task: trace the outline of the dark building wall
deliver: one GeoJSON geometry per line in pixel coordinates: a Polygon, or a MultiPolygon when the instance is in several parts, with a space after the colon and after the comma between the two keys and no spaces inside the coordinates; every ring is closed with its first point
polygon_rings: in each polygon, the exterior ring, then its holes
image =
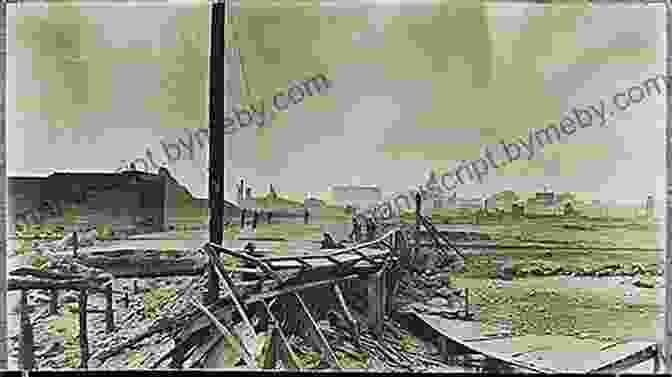
{"type": "MultiPolygon", "coordinates": [[[[48,224],[60,224],[72,228],[71,220],[76,220],[80,227],[88,225],[107,225],[127,227],[143,223],[155,231],[164,230],[184,218],[207,217],[208,211],[208,199],[196,199],[165,170],[158,175],[136,172],[114,173],[56,173],[44,178],[9,177],[10,197],[10,221],[12,233],[16,222],[48,224]],[[29,216],[20,216],[28,213],[33,215],[29,216]]],[[[239,209],[227,202],[225,212],[239,217],[239,209]]]]}
{"type": "Polygon", "coordinates": [[[35,207],[39,206],[41,198],[41,193],[44,182],[47,178],[21,177],[8,177],[8,190],[9,206],[8,211],[12,220],[16,213],[21,213],[35,207]]]}

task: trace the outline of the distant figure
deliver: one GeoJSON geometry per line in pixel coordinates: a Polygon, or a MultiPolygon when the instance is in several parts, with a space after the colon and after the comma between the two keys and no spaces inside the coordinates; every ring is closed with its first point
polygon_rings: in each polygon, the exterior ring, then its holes
{"type": "Polygon", "coordinates": [[[356,217],[353,217],[352,222],[353,228],[349,236],[353,241],[354,242],[359,242],[361,235],[361,225],[359,221],[358,221],[356,217]]]}
{"type": "Polygon", "coordinates": [[[241,229],[244,229],[245,225],[246,209],[247,208],[243,208],[241,212],[241,226],[240,224],[241,229]]]}
{"type": "Polygon", "coordinates": [[[272,211],[269,211],[267,216],[267,220],[268,224],[271,224],[272,216],[272,211]]]}
{"type": "Polygon", "coordinates": [[[304,209],[304,224],[306,225],[308,224],[309,214],[308,210],[306,209],[304,209]]]}
{"type": "Polygon", "coordinates": [[[367,226],[368,240],[371,241],[375,239],[376,231],[376,226],[375,222],[372,217],[368,217],[370,218],[367,218],[367,226]]]}
{"type": "Polygon", "coordinates": [[[415,195],[416,207],[416,213],[418,213],[419,214],[421,210],[422,198],[420,193],[418,192],[417,191],[415,195]]]}
{"type": "Polygon", "coordinates": [[[254,243],[250,242],[248,242],[245,246],[243,250],[249,254],[252,255],[256,254],[255,253],[256,247],[254,243]]]}
{"type": "Polygon", "coordinates": [[[73,255],[74,257],[78,257],[78,251],[79,245],[78,234],[76,230],[74,233],[73,231],[73,239],[72,243],[73,247],[73,255]]]}
{"type": "Polygon", "coordinates": [[[341,243],[336,243],[330,233],[323,233],[323,239],[321,242],[321,249],[342,249],[346,247],[341,243]]]}
{"type": "Polygon", "coordinates": [[[253,216],[252,229],[256,230],[257,226],[257,224],[259,216],[259,213],[256,209],[253,214],[253,216]]]}

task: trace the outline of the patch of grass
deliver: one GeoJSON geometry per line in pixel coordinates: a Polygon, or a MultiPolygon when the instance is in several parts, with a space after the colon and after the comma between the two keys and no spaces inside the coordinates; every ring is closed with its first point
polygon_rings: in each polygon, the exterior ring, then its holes
{"type": "Polygon", "coordinates": [[[320,357],[320,353],[312,351],[307,352],[303,352],[295,351],[295,354],[298,360],[301,365],[302,369],[309,369],[307,370],[315,369],[319,366],[321,358],[320,357]]]}
{"type": "Polygon", "coordinates": [[[144,303],[144,319],[159,320],[161,313],[161,308],[166,304],[174,302],[177,293],[175,288],[155,288],[149,289],[144,293],[143,301],[144,303]]]}
{"type": "Polygon", "coordinates": [[[113,240],[114,238],[113,234],[112,227],[111,225],[97,225],[96,228],[96,239],[99,240],[113,240]]]}
{"type": "Polygon", "coordinates": [[[25,240],[40,239],[61,239],[64,235],[64,230],[63,226],[54,224],[32,224],[28,225],[24,224],[17,224],[15,235],[17,239],[25,240]]]}
{"type": "Polygon", "coordinates": [[[160,250],[160,256],[172,258],[176,258],[178,255],[178,251],[176,250],[160,250]]]}
{"type": "Polygon", "coordinates": [[[79,368],[80,364],[79,326],[79,309],[77,304],[66,304],[63,317],[49,321],[47,331],[50,336],[62,336],[64,343],[64,368],[79,368]]]}
{"type": "Polygon", "coordinates": [[[30,255],[32,252],[32,240],[17,239],[16,244],[16,255],[30,255]]]}
{"type": "Polygon", "coordinates": [[[339,364],[343,369],[357,369],[359,370],[367,368],[368,360],[368,353],[350,352],[344,352],[336,351],[336,357],[339,364]]]}
{"type": "Polygon", "coordinates": [[[401,338],[400,342],[401,350],[404,352],[408,352],[412,353],[416,352],[417,346],[417,342],[415,338],[411,336],[407,335],[405,335],[401,338]]]}
{"type": "Polygon", "coordinates": [[[558,275],[562,272],[572,272],[582,275],[591,275],[601,272],[617,275],[631,275],[639,273],[656,274],[658,268],[655,251],[599,250],[588,251],[580,250],[564,250],[558,249],[550,250],[550,255],[546,255],[544,249],[502,249],[496,251],[494,255],[472,256],[465,259],[465,270],[460,276],[474,278],[496,278],[496,272],[495,261],[498,256],[511,256],[514,264],[513,269],[514,277],[521,278],[533,276],[551,276],[558,275]]]}
{"type": "Polygon", "coordinates": [[[32,267],[38,270],[45,271],[46,271],[48,267],[49,261],[48,257],[44,256],[33,256],[31,259],[31,263],[32,267]]]}
{"type": "Polygon", "coordinates": [[[657,308],[655,290],[641,291],[639,303],[633,304],[624,302],[624,289],[612,288],[580,289],[576,288],[566,288],[560,280],[552,278],[542,278],[515,280],[506,287],[497,287],[493,280],[456,278],[456,286],[463,288],[470,288],[470,302],[479,306],[481,311],[482,331],[486,332],[493,331],[498,323],[510,323],[514,336],[536,335],[541,336],[548,335],[578,337],[603,341],[619,340],[631,335],[655,337],[657,308]]]}
{"type": "Polygon", "coordinates": [[[283,238],[289,240],[311,240],[318,241],[322,239],[321,226],[318,224],[310,224],[306,225],[302,224],[259,224],[257,228],[256,235],[257,237],[270,238],[283,238]]]}
{"type": "Polygon", "coordinates": [[[141,352],[132,351],[128,353],[127,367],[130,369],[138,369],[143,368],[145,357],[144,353],[142,352],[141,352]]]}

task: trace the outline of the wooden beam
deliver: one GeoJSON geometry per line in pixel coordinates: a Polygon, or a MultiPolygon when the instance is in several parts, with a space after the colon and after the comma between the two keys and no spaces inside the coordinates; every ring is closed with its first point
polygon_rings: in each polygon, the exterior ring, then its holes
{"type": "MultiPolygon", "coordinates": [[[[202,311],[222,334],[227,342],[232,342],[238,339],[239,341],[239,346],[241,350],[241,357],[248,367],[252,368],[256,368],[255,349],[248,349],[248,346],[242,338],[235,337],[231,331],[223,324],[203,305],[199,302],[193,299],[189,300],[202,311]]],[[[236,346],[234,343],[232,346],[236,346]]]]}
{"type": "Polygon", "coordinates": [[[56,315],[58,312],[58,303],[59,291],[56,289],[50,289],[49,292],[50,292],[49,313],[51,315],[56,315]]]}
{"type": "Polygon", "coordinates": [[[317,323],[312,316],[307,306],[299,294],[295,292],[293,295],[298,302],[301,313],[303,314],[304,320],[308,325],[309,336],[321,352],[321,356],[326,363],[331,367],[337,370],[343,370],[338,363],[337,359],[326,338],[320,329],[317,323]]]}
{"type": "Polygon", "coordinates": [[[213,303],[218,299],[219,295],[219,279],[214,264],[215,263],[211,261],[208,266],[207,270],[208,275],[207,290],[205,299],[205,303],[209,305],[213,303]]]}
{"type": "Polygon", "coordinates": [[[88,367],[89,354],[88,341],[87,311],[88,299],[88,294],[86,289],[81,289],[79,297],[79,326],[80,334],[79,332],[80,346],[80,368],[87,369],[88,367]]]}
{"type": "Polygon", "coordinates": [[[278,355],[284,363],[288,370],[301,370],[301,366],[294,359],[295,356],[289,343],[288,339],[282,330],[279,322],[274,315],[268,305],[265,301],[261,301],[266,312],[270,322],[273,327],[273,331],[277,332],[275,336],[279,337],[281,347],[280,348],[280,355],[278,355]]]}
{"type": "Polygon", "coordinates": [[[98,286],[93,286],[86,280],[58,281],[59,282],[44,280],[28,280],[10,279],[8,282],[8,287],[10,291],[17,290],[26,290],[37,289],[41,290],[58,289],[63,289],[76,290],[85,289],[100,292],[104,292],[104,289],[98,286]]]}
{"type": "MultiPolygon", "coordinates": [[[[221,260],[217,256],[217,254],[213,248],[206,245],[205,249],[211,258],[223,279],[222,283],[227,291],[230,292],[230,296],[237,310],[240,315],[245,328],[244,330],[256,343],[256,332],[254,331],[254,327],[251,323],[242,303],[242,298],[236,288],[231,279],[228,275],[221,260]]],[[[254,348],[256,351],[256,346],[254,348]]]]}
{"type": "Polygon", "coordinates": [[[27,370],[31,370],[35,368],[34,357],[34,346],[33,327],[29,315],[29,310],[27,300],[28,291],[22,289],[20,299],[20,313],[21,335],[21,345],[22,369],[27,370]]]}
{"type": "Polygon", "coordinates": [[[352,326],[355,343],[356,346],[360,347],[360,332],[359,325],[351,313],[348,308],[347,303],[341,290],[339,284],[333,284],[333,289],[338,301],[340,306],[346,317],[346,318],[351,325],[352,326]]]}
{"type": "Polygon", "coordinates": [[[105,314],[106,332],[109,333],[114,332],[115,329],[114,322],[113,294],[112,285],[110,281],[106,288],[105,299],[106,303],[105,314]]]}

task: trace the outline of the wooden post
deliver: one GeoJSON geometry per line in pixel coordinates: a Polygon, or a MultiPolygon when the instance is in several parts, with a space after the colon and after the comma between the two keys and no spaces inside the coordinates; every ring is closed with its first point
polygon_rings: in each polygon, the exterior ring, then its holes
{"type": "Polygon", "coordinates": [[[470,315],[469,314],[469,288],[465,288],[465,318],[468,319],[470,315]]]}
{"type": "Polygon", "coordinates": [[[368,323],[369,327],[377,337],[382,337],[384,316],[384,291],[383,287],[384,283],[384,271],[380,271],[369,276],[367,283],[368,303],[368,314],[369,312],[368,323]]]}
{"type": "Polygon", "coordinates": [[[112,284],[113,283],[109,282],[106,287],[105,293],[106,305],[105,316],[106,326],[106,330],[109,334],[115,330],[114,322],[113,299],[113,295],[112,284]]]}
{"type": "MultiPolygon", "coordinates": [[[[6,101],[3,100],[0,106],[0,111],[2,115],[0,118],[0,370],[6,370],[8,367],[8,360],[7,305],[7,253],[8,249],[7,236],[8,203],[7,178],[7,159],[6,150],[7,146],[6,127],[6,101]]],[[[4,56],[7,52],[7,42],[6,17],[8,4],[5,1],[0,7],[0,23],[2,31],[0,35],[0,52],[4,56]]],[[[6,68],[6,61],[3,57],[0,61],[3,72],[6,68]]],[[[4,92],[6,88],[5,80],[0,80],[0,87],[4,92]]]]}
{"type": "Polygon", "coordinates": [[[227,108],[227,99],[226,81],[227,65],[225,39],[225,26],[227,14],[227,4],[221,3],[213,3],[211,10],[210,56],[209,69],[209,146],[209,190],[208,195],[210,212],[209,227],[209,236],[210,242],[221,245],[223,241],[223,224],[225,192],[225,181],[223,173],[225,168],[225,129],[222,125],[227,112],[233,110],[227,108]]]}
{"type": "Polygon", "coordinates": [[[51,289],[50,292],[49,313],[50,315],[54,315],[58,314],[58,301],[59,293],[57,289],[51,289]]]}
{"type": "Polygon", "coordinates": [[[204,300],[206,304],[211,304],[215,302],[218,298],[219,294],[219,279],[213,261],[208,264],[208,276],[207,291],[206,296],[204,300]]]}
{"type": "Polygon", "coordinates": [[[124,296],[123,299],[125,308],[129,308],[130,304],[130,299],[128,291],[127,290],[124,292],[124,296]]]}
{"type": "Polygon", "coordinates": [[[180,345],[177,345],[173,353],[172,358],[170,365],[170,368],[175,369],[183,369],[183,365],[185,356],[185,352],[184,347],[181,343],[180,345]]]}
{"type": "MultiPolygon", "coordinates": [[[[665,268],[666,281],[665,310],[665,323],[663,357],[666,374],[672,373],[672,237],[668,236],[672,233],[672,177],[667,173],[666,217],[665,221],[667,230],[665,268]]],[[[668,37],[672,31],[672,23],[670,19],[672,14],[672,1],[666,0],[666,26],[667,36],[666,77],[672,76],[672,54],[670,49],[672,46],[672,39],[668,37]]],[[[667,117],[666,138],[666,167],[668,172],[672,166],[672,146],[670,142],[672,138],[672,117],[667,117]]],[[[672,108],[672,97],[670,90],[666,90],[666,108],[668,115],[672,108]]]]}
{"type": "Polygon", "coordinates": [[[80,334],[79,332],[80,346],[80,359],[81,361],[80,368],[87,369],[88,367],[89,352],[88,345],[87,313],[88,299],[88,293],[86,289],[80,290],[79,303],[79,326],[80,334]]]}
{"type": "Polygon", "coordinates": [[[29,315],[29,310],[27,300],[27,290],[21,290],[20,307],[21,339],[22,339],[21,346],[21,353],[22,369],[26,370],[30,370],[34,369],[34,343],[32,326],[29,315]]]}
{"type": "Polygon", "coordinates": [[[79,245],[78,234],[76,230],[73,234],[73,257],[78,257],[78,251],[79,245]]]}

